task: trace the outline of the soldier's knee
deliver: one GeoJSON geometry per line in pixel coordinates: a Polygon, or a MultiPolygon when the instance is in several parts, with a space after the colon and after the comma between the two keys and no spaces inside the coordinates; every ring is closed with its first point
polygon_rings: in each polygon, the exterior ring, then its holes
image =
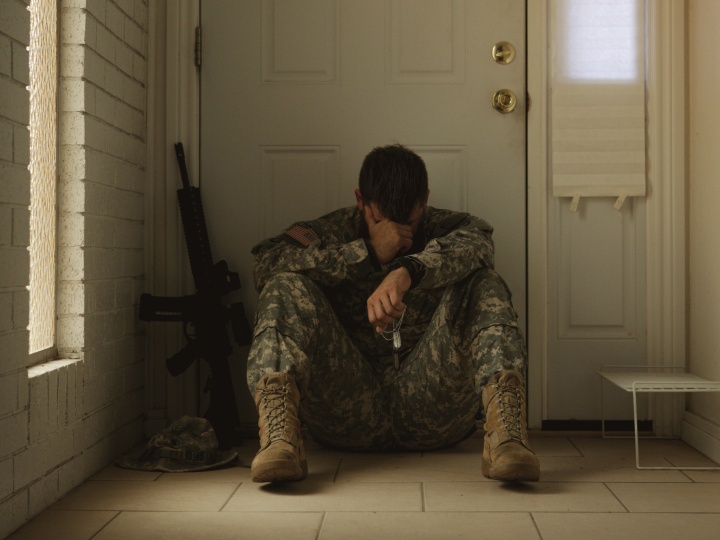
{"type": "Polygon", "coordinates": [[[283,272],[271,276],[268,280],[260,295],[261,300],[267,297],[275,299],[298,299],[312,297],[322,294],[316,283],[311,279],[303,275],[291,272],[283,272]]]}
{"type": "Polygon", "coordinates": [[[321,312],[329,307],[327,298],[318,285],[306,276],[289,272],[275,274],[270,278],[260,294],[257,312],[257,323],[263,320],[270,321],[288,316],[304,319],[313,319],[321,312]]]}
{"type": "Polygon", "coordinates": [[[480,268],[466,278],[466,287],[471,291],[484,297],[505,298],[510,300],[512,295],[510,290],[503,279],[494,269],[488,268],[480,268]]]}
{"type": "Polygon", "coordinates": [[[289,272],[282,272],[273,275],[269,278],[265,287],[280,288],[280,289],[289,287],[296,288],[315,288],[316,284],[308,277],[299,273],[289,272]]]}
{"type": "Polygon", "coordinates": [[[476,271],[454,286],[450,299],[448,310],[451,315],[449,319],[455,326],[464,328],[474,334],[473,327],[483,328],[495,324],[507,324],[514,325],[517,319],[517,315],[512,304],[510,291],[501,276],[492,269],[484,268],[476,271]]]}

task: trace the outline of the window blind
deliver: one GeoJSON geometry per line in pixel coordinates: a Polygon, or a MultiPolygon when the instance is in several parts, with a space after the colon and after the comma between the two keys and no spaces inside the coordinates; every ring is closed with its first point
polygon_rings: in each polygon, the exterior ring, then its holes
{"type": "Polygon", "coordinates": [[[551,0],[550,79],[551,172],[554,197],[611,196],[620,198],[646,195],[645,156],[645,34],[644,0],[551,0]]]}

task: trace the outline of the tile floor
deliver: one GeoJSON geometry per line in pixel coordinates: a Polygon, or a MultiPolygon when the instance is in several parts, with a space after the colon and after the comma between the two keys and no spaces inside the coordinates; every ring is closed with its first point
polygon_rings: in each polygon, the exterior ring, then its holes
{"type": "MultiPolygon", "coordinates": [[[[307,450],[310,472],[307,481],[276,486],[250,483],[248,467],[258,441],[249,439],[238,450],[242,461],[236,466],[218,471],[172,474],[132,471],[110,465],[9,537],[13,540],[28,539],[176,539],[384,539],[552,539],[613,540],[631,538],[704,540],[720,538],[720,471],[636,470],[632,439],[604,439],[595,435],[533,435],[530,440],[543,465],[541,483],[505,484],[485,479],[480,472],[481,433],[453,448],[430,453],[362,454],[334,452],[309,441],[307,450]]],[[[707,466],[713,463],[680,441],[641,441],[642,464],[707,466]]]]}

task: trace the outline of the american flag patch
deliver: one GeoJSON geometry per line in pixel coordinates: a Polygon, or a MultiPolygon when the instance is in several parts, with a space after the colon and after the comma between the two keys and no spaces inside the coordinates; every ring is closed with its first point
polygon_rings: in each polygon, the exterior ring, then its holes
{"type": "Polygon", "coordinates": [[[307,247],[313,243],[314,241],[319,240],[319,236],[315,232],[310,229],[297,225],[287,230],[284,234],[296,241],[300,243],[302,246],[307,247]]]}

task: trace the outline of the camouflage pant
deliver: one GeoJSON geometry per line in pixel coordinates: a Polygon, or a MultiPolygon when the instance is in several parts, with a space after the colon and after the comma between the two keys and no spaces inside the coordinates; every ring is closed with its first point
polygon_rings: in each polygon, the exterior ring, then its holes
{"type": "MultiPolygon", "coordinates": [[[[462,281],[440,292],[439,301],[425,330],[397,369],[385,358],[372,358],[362,354],[338,319],[326,295],[312,280],[299,274],[285,273],[274,276],[265,286],[260,296],[253,341],[248,362],[248,384],[252,395],[258,380],[269,371],[284,371],[294,375],[302,396],[301,411],[303,421],[314,437],[323,443],[342,448],[369,450],[398,449],[433,449],[455,444],[473,431],[481,402],[480,395],[485,384],[498,370],[513,369],[525,373],[526,350],[506,285],[492,269],[481,269],[462,281]]],[[[368,322],[368,332],[375,332],[368,322]]]]}

